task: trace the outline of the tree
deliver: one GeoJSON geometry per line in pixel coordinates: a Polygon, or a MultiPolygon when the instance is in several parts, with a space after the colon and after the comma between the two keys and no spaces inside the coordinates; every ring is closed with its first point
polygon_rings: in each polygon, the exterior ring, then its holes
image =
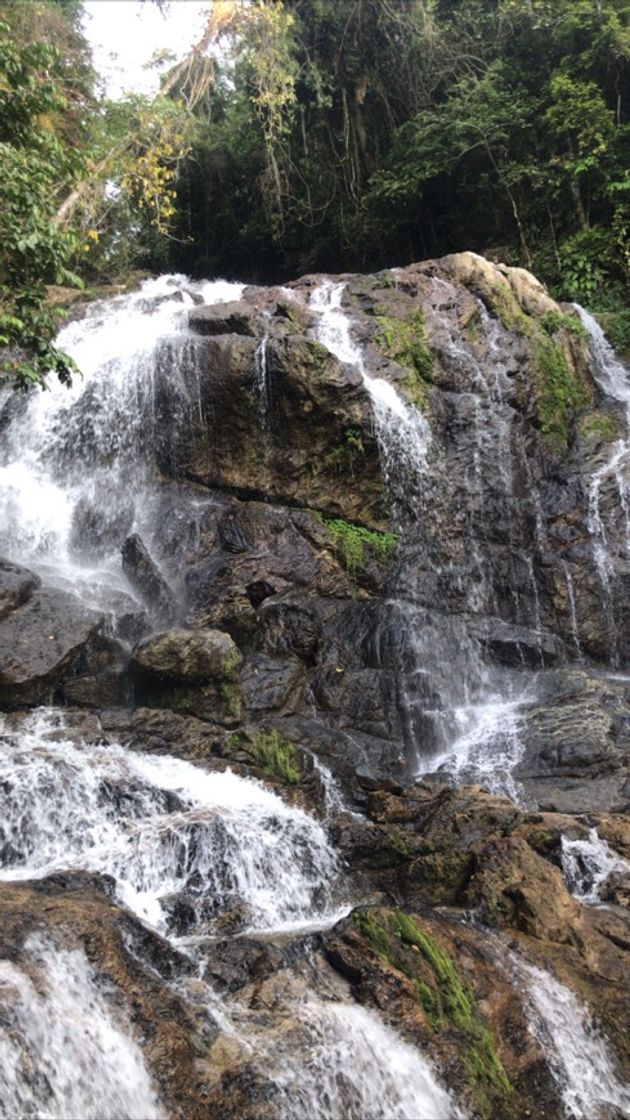
{"type": "Polygon", "coordinates": [[[44,382],[48,373],[54,371],[62,381],[69,381],[74,365],[69,357],[56,348],[52,340],[59,324],[59,316],[46,304],[47,284],[82,284],[68,266],[76,247],[73,234],[59,230],[54,220],[56,196],[79,175],[84,159],[77,137],[77,122],[72,120],[72,106],[68,93],[68,64],[55,46],[44,41],[22,42],[5,19],[0,22],[0,161],[3,169],[0,185],[0,346],[0,372],[4,378],[11,377],[19,386],[44,382]]]}

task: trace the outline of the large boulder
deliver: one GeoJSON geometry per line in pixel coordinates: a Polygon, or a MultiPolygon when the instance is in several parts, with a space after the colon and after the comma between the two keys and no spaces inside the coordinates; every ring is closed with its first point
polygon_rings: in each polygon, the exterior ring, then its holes
{"type": "Polygon", "coordinates": [[[192,631],[176,629],[150,635],[136,649],[132,658],[136,701],[159,707],[170,707],[175,711],[210,719],[231,725],[238,720],[241,710],[241,692],[239,678],[241,655],[233,640],[228,634],[212,629],[192,631]]]}
{"type": "Polygon", "coordinates": [[[98,639],[104,620],[102,614],[84,607],[74,596],[61,591],[48,588],[36,591],[28,601],[0,620],[0,706],[11,709],[50,702],[55,696],[62,682],[86,672],[98,657],[98,639]]]}

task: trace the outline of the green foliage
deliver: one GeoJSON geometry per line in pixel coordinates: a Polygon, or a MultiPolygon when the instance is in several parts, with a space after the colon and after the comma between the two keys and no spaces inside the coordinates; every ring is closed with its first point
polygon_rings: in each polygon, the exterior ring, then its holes
{"type": "Polygon", "coordinates": [[[603,442],[611,442],[615,437],[617,433],[616,426],[611,416],[601,412],[593,412],[584,417],[581,421],[579,427],[580,435],[587,438],[596,436],[603,442]]]}
{"type": "Polygon", "coordinates": [[[327,464],[334,473],[354,475],[356,467],[363,457],[365,452],[361,431],[357,428],[349,427],[344,430],[342,443],[327,456],[327,464]]]}
{"type": "Polygon", "coordinates": [[[276,728],[268,732],[258,731],[254,737],[251,749],[251,754],[254,760],[269,776],[279,778],[291,785],[297,785],[301,778],[301,773],[298,763],[298,754],[295,746],[288,740],[276,728]]]}
{"type": "Polygon", "coordinates": [[[620,309],[622,310],[604,311],[597,315],[609,341],[616,351],[625,357],[630,357],[630,309],[620,309]]]}
{"type": "Polygon", "coordinates": [[[474,993],[461,979],[453,959],[434,936],[422,929],[413,917],[401,910],[359,910],[354,913],[354,921],[377,953],[391,966],[401,972],[414,983],[418,1000],[435,1032],[453,1028],[464,1037],[463,1065],[482,1114],[491,1117],[497,1098],[504,1099],[512,1094],[511,1083],[497,1053],[494,1036],[478,1014],[474,993]],[[431,983],[423,972],[419,958],[429,966],[431,983]],[[408,947],[417,952],[418,956],[406,951],[408,947]]]}
{"type": "Polygon", "coordinates": [[[398,538],[395,533],[371,530],[340,519],[321,518],[323,523],[339,545],[344,562],[349,571],[354,571],[363,566],[365,559],[365,551],[366,547],[381,563],[386,563],[389,559],[398,542],[398,538]]]}
{"type": "Polygon", "coordinates": [[[417,0],[395,5],[378,0],[261,0],[242,23],[233,44],[232,85],[218,81],[202,112],[191,158],[184,161],[178,183],[180,234],[190,242],[179,250],[182,265],[207,272],[228,271],[274,275],[321,269],[377,268],[465,248],[499,248],[504,261],[532,268],[561,295],[595,306],[612,282],[625,292],[630,281],[629,38],[627,0],[460,0],[455,4],[417,0]]]}
{"type": "Polygon", "coordinates": [[[46,284],[81,286],[81,281],[69,268],[74,248],[74,236],[60,231],[54,222],[54,197],[60,186],[71,183],[82,167],[82,155],[63,140],[69,99],[63,89],[68,73],[57,48],[46,42],[22,43],[7,22],[0,22],[0,161],[3,167],[0,188],[0,348],[0,377],[9,377],[22,388],[34,383],[44,384],[47,374],[54,371],[63,382],[68,382],[75,368],[71,359],[55,347],[52,340],[59,326],[59,312],[46,303],[46,284]]]}
{"type": "Polygon", "coordinates": [[[589,337],[588,332],[579,318],[575,315],[568,315],[560,312],[552,311],[540,317],[538,322],[551,337],[561,331],[565,331],[578,340],[583,341],[588,341],[589,337]]]}

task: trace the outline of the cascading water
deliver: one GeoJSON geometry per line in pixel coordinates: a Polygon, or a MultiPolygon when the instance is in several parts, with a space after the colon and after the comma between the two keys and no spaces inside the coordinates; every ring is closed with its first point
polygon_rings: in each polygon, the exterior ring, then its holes
{"type": "Polygon", "coordinates": [[[2,1020],[0,1027],[0,1116],[7,1120],[28,1117],[80,1120],[160,1120],[164,1116],[130,1023],[116,1005],[116,994],[103,988],[82,950],[63,950],[37,935],[25,942],[29,957],[29,972],[9,962],[0,960],[0,998],[2,1002],[2,1020]]]}
{"type": "MultiPolygon", "coordinates": [[[[415,601],[415,555],[412,551],[408,563],[402,562],[395,597],[386,603],[387,624],[401,648],[399,702],[404,723],[408,761],[419,777],[437,771],[459,784],[463,781],[482,782],[493,790],[515,796],[521,792],[512,774],[523,754],[518,709],[530,699],[531,687],[517,684],[511,672],[491,670],[484,664],[480,642],[463,623],[442,611],[420,608],[415,601]]],[[[477,300],[479,328],[487,342],[489,360],[482,362],[440,308],[453,303],[453,287],[433,277],[435,340],[459,372],[467,389],[460,396],[472,417],[475,435],[467,498],[472,508],[467,520],[471,569],[464,574],[450,571],[434,562],[431,576],[437,588],[450,585],[466,597],[466,607],[475,615],[494,612],[497,605],[485,579],[486,561],[477,534],[478,516],[483,512],[486,478],[492,479],[494,472],[484,472],[482,462],[492,461],[506,512],[510,561],[513,553],[512,507],[515,501],[513,451],[515,411],[505,400],[509,390],[509,364],[501,324],[491,318],[482,302],[477,300]]],[[[353,338],[351,320],[341,304],[346,284],[325,280],[314,291],[309,305],[318,315],[316,336],[338,359],[357,368],[370,395],[383,463],[393,496],[405,472],[422,483],[417,487],[420,500],[431,479],[430,432],[423,416],[401,400],[390,382],[369,376],[365,351],[353,338]]],[[[539,595],[533,563],[528,556],[524,559],[532,616],[522,619],[520,601],[515,603],[516,622],[528,622],[534,633],[540,662],[541,625],[539,595]]],[[[539,533],[543,533],[539,494],[535,493],[533,510],[539,533]]]]}
{"type": "Polygon", "coordinates": [[[439,1084],[428,1062],[412,1047],[405,1043],[372,1012],[364,1008],[343,1003],[310,1001],[300,1006],[300,1015],[309,1036],[309,1057],[297,1076],[285,1074],[279,1081],[284,1096],[287,1120],[327,1120],[331,1117],[347,1120],[364,1120],[368,1117],[391,1120],[422,1117],[432,1120],[459,1120],[463,1115],[439,1084]]]}
{"type": "Polygon", "coordinates": [[[4,733],[0,747],[0,781],[5,792],[5,811],[0,829],[1,879],[30,879],[62,869],[86,868],[114,877],[121,902],[163,933],[179,932],[172,912],[187,914],[185,931],[194,935],[212,925],[212,918],[239,904],[245,908],[245,925],[254,930],[304,928],[335,923],[350,907],[331,902],[340,868],[320,823],[302,811],[288,806],[260,784],[228,773],[208,773],[176,757],[135,754],[119,746],[78,748],[62,737],[64,724],[55,713],[40,712],[16,735],[4,733]]]}
{"type": "Polygon", "coordinates": [[[593,376],[604,394],[625,406],[626,433],[613,443],[608,459],[592,473],[588,496],[588,528],[591,535],[594,559],[600,583],[613,663],[618,661],[618,634],[613,597],[613,583],[620,570],[624,570],[630,558],[630,374],[627,367],[619,361],[606,339],[603,331],[596,319],[582,308],[576,305],[576,310],[589,335],[593,376]],[[616,555],[611,550],[607,525],[607,513],[603,508],[610,500],[611,492],[613,497],[612,509],[613,515],[621,508],[625,529],[625,555],[616,555]]]}
{"type": "MultiPolygon", "coordinates": [[[[44,573],[49,581],[68,584],[75,592],[82,588],[106,604],[114,589],[130,590],[120,570],[120,543],[129,532],[140,531],[150,537],[155,527],[151,523],[155,453],[160,422],[156,400],[157,382],[163,367],[176,368],[190,357],[194,343],[186,330],[187,310],[197,302],[222,302],[238,297],[244,286],[222,282],[196,284],[181,276],[167,276],[145,282],[139,291],[88,307],[83,316],[61,330],[57,343],[74,358],[81,372],[69,388],[52,379],[46,392],[34,391],[24,398],[8,397],[9,423],[5,425],[0,461],[0,532],[9,558],[44,573]],[[108,494],[107,511],[102,511],[102,493],[108,494]]],[[[197,406],[181,381],[179,387],[187,399],[178,403],[192,412],[197,406]]],[[[177,416],[170,413],[169,424],[177,423],[177,416]]]]}
{"type": "Polygon", "coordinates": [[[601,901],[602,891],[608,879],[615,873],[630,874],[630,863],[618,855],[598,834],[597,829],[590,829],[588,839],[571,840],[566,837],[562,837],[562,868],[569,888],[577,899],[584,902],[595,903],[601,901]]]}
{"type": "Polygon", "coordinates": [[[604,1041],[593,1025],[588,1010],[572,992],[549,973],[511,954],[511,965],[522,986],[532,1032],[549,1058],[551,1070],[560,1090],[568,1120],[603,1120],[609,1116],[624,1117],[630,1114],[630,1089],[619,1081],[604,1041]]]}
{"type": "Polygon", "coordinates": [[[393,490],[403,482],[405,475],[417,482],[424,472],[430,441],[430,429],[422,414],[413,406],[405,402],[391,383],[381,378],[373,377],[367,372],[362,349],[353,339],[350,322],[341,305],[346,284],[325,280],[313,293],[309,307],[320,316],[316,333],[319,341],[342,362],[353,365],[359,370],[372,405],[376,435],[379,443],[384,472],[393,490]]]}
{"type": "MultiPolygon", "coordinates": [[[[0,878],[16,883],[84,871],[95,873],[117,901],[195,962],[204,942],[236,932],[283,936],[330,926],[349,910],[343,872],[323,824],[257,782],[228,772],[211,772],[171,755],[134,752],[115,742],[85,742],[65,728],[60,713],[42,708],[26,720],[9,718],[0,729],[0,767],[4,809],[0,829],[0,878]]],[[[222,283],[196,284],[177,276],[146,282],[138,292],[93,306],[61,332],[58,344],[73,355],[82,371],[69,390],[51,382],[50,391],[6,400],[0,478],[0,527],[10,558],[38,571],[47,583],[62,584],[76,595],[105,607],[121,592],[131,593],[120,564],[120,542],[135,531],[150,543],[160,526],[156,523],[156,448],[169,428],[198,418],[196,340],[186,329],[187,310],[198,302],[223,302],[239,296],[243,286],[222,283]],[[109,495],[104,517],[102,493],[109,495]]],[[[153,1119],[163,1114],[131,1027],[120,1011],[120,993],[110,993],[81,952],[33,938],[23,945],[23,963],[0,962],[2,1116],[153,1119]]],[[[311,997],[306,1016],[311,1056],[295,1055],[295,1081],[279,1115],[293,1117],[300,1091],[314,1116],[337,1120],[340,1112],[362,1118],[368,1109],[407,1120],[457,1117],[460,1113],[421,1056],[371,1013],[344,1002],[319,1004],[311,997]]],[[[428,430],[420,415],[403,403],[389,384],[369,380],[378,432],[403,430],[397,456],[424,463],[428,430]]],[[[248,1053],[253,1048],[257,1023],[221,1014],[218,993],[199,981],[208,1014],[248,1053]]],[[[261,412],[270,406],[264,342],[255,365],[261,412]]],[[[328,774],[322,775],[330,811],[339,811],[339,795],[328,774]]],[[[283,1097],[283,1076],[268,1070],[267,1075],[283,1097]]],[[[285,1014],[299,1016],[303,1007],[289,1004],[285,1014]]]]}

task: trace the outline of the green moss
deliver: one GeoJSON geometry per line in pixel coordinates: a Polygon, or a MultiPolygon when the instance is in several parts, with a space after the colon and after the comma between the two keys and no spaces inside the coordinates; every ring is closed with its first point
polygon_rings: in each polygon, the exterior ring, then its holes
{"type": "Polygon", "coordinates": [[[541,337],[534,343],[533,356],[533,380],[536,408],[542,431],[556,444],[567,444],[571,421],[576,411],[588,405],[588,395],[585,386],[569,366],[562,346],[552,338],[541,337]]]}
{"type": "Polygon", "coordinates": [[[235,684],[231,681],[223,681],[219,687],[220,695],[224,705],[226,714],[232,718],[239,718],[241,711],[241,702],[239,693],[235,684]]]}
{"type": "Polygon", "coordinates": [[[353,475],[356,466],[361,460],[365,453],[361,429],[350,427],[344,430],[340,445],[327,455],[326,464],[334,473],[353,475]]]}
{"type": "Polygon", "coordinates": [[[378,954],[391,965],[413,981],[419,1002],[433,1030],[455,1029],[464,1036],[463,1066],[482,1115],[490,1117],[497,1097],[505,1100],[512,1092],[510,1081],[497,1053],[494,1036],[477,1013],[475,995],[461,980],[455,962],[434,936],[422,929],[410,915],[400,910],[390,911],[356,911],[354,917],[355,923],[378,954]],[[422,960],[429,966],[433,979],[431,984],[421,974],[422,960]],[[407,948],[415,951],[416,960],[407,948]]]}
{"type": "Polygon", "coordinates": [[[485,301],[506,330],[520,334],[526,337],[530,337],[536,332],[533,320],[524,312],[511,288],[507,282],[485,290],[483,294],[485,301]]]}
{"type": "Polygon", "coordinates": [[[252,759],[270,776],[279,778],[291,785],[297,785],[301,777],[301,772],[297,763],[298,755],[296,747],[288,740],[276,728],[268,732],[258,731],[253,739],[251,750],[252,759]]]}
{"type": "MultiPolygon", "coordinates": [[[[433,355],[425,340],[424,317],[421,308],[416,309],[410,318],[399,318],[385,314],[380,314],[377,307],[376,319],[379,328],[375,337],[376,343],[386,355],[407,369],[424,384],[424,392],[428,392],[428,386],[433,380],[433,355]]],[[[420,388],[416,383],[416,389],[420,388]]]]}
{"type": "Polygon", "coordinates": [[[539,318],[539,322],[543,329],[548,335],[552,336],[562,330],[570,334],[575,338],[581,341],[587,341],[589,337],[588,332],[579,318],[575,315],[568,315],[561,312],[552,311],[547,313],[539,318]]]}
{"type": "Polygon", "coordinates": [[[242,657],[237,648],[230,648],[223,659],[221,670],[221,675],[228,681],[233,679],[241,664],[242,657]]]}
{"type": "Polygon", "coordinates": [[[527,834],[527,841],[532,848],[540,854],[546,857],[558,844],[557,834],[544,829],[535,829],[527,834]]]}
{"type": "Polygon", "coordinates": [[[591,413],[582,418],[579,427],[580,435],[585,438],[596,436],[604,442],[610,442],[615,438],[617,431],[616,426],[611,416],[600,411],[591,413]]]}
{"type": "Polygon", "coordinates": [[[366,547],[380,561],[384,563],[388,561],[394,549],[398,543],[398,537],[395,533],[370,530],[341,519],[329,519],[320,515],[321,520],[338,544],[345,564],[349,571],[353,571],[363,566],[366,547]]]}

